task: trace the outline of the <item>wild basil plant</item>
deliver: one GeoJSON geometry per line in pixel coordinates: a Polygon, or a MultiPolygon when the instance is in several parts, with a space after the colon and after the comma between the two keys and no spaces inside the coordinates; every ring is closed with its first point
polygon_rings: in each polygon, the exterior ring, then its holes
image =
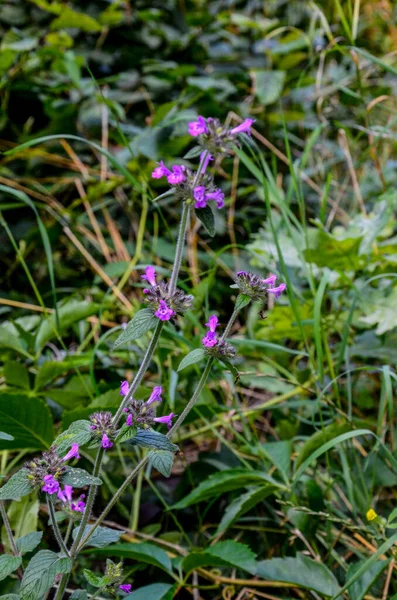
{"type": "MultiPolygon", "coordinates": [[[[121,533],[101,524],[140,471],[148,464],[166,476],[170,474],[174,456],[178,449],[171,439],[194,405],[205,385],[214,361],[219,360],[235,372],[232,362],[236,354],[234,346],[227,339],[239,311],[252,300],[264,300],[269,293],[277,298],[285,289],[285,284],[276,285],[276,275],[264,276],[245,271],[237,272],[232,287],[238,290],[234,311],[222,331],[216,315],[211,315],[205,325],[208,329],[200,347],[189,353],[182,361],[179,369],[206,359],[198,386],[180,414],[162,414],[163,389],[159,381],[148,398],[142,400],[135,397],[150,364],[165,324],[170,321],[176,323],[192,306],[194,298],[177,287],[189,217],[192,209],[210,234],[214,235],[214,216],[211,205],[219,209],[224,208],[224,194],[215,184],[210,164],[231,153],[240,135],[249,135],[252,120],[248,119],[239,126],[231,129],[210,118],[200,117],[189,125],[189,132],[199,144],[188,154],[201,157],[196,172],[182,164],[168,167],[161,161],[153,171],[152,178],[166,180],[171,188],[163,196],[172,194],[181,207],[181,216],[172,272],[169,280],[159,280],[154,267],[149,265],[141,277],[146,286],[143,290],[143,300],[148,306],[137,312],[116,341],[116,347],[139,337],[153,329],[152,337],[138,371],[131,382],[123,381],[120,387],[121,401],[116,414],[102,411],[92,414],[89,420],[78,420],[56,438],[50,449],[39,457],[31,459],[0,488],[0,506],[12,553],[7,555],[5,568],[11,573],[17,570],[21,581],[19,595],[22,600],[40,600],[51,595],[57,600],[63,599],[78,555],[85,546],[103,547],[118,540],[121,533]],[[42,533],[36,533],[15,541],[3,502],[29,494],[33,490],[40,490],[47,502],[49,517],[58,551],[40,550],[30,561],[22,573],[22,554],[38,546],[42,533]],[[93,508],[97,489],[102,483],[100,476],[104,454],[115,445],[128,442],[147,449],[145,454],[110,500],[99,517],[93,519],[93,508]],[[92,474],[75,466],[79,459],[79,450],[82,446],[97,451],[92,474]]],[[[88,570],[83,571],[87,581],[98,589],[93,597],[102,592],[112,596],[129,594],[133,585],[124,579],[122,563],[116,564],[108,559],[105,573],[100,577],[88,570]]],[[[85,592],[76,591],[70,598],[85,598],[85,592]]]]}

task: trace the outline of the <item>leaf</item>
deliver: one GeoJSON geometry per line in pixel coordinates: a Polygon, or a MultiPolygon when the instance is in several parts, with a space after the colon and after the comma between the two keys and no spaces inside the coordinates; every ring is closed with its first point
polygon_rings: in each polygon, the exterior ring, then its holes
{"type": "Polygon", "coordinates": [[[274,493],[278,488],[270,484],[260,488],[254,488],[239,496],[227,507],[219,525],[216,534],[217,536],[228,528],[233,523],[257,504],[262,501],[268,496],[274,493]]]}
{"type": "Polygon", "coordinates": [[[29,353],[26,351],[20,338],[9,331],[4,326],[0,326],[0,348],[6,348],[14,351],[25,356],[29,357],[29,353]]]}
{"type": "Polygon", "coordinates": [[[13,530],[16,538],[21,538],[29,534],[37,531],[39,508],[40,506],[36,491],[25,496],[17,501],[11,502],[7,512],[12,530],[13,530]]]}
{"type": "Polygon", "coordinates": [[[91,423],[87,420],[77,420],[70,425],[68,429],[58,436],[53,443],[57,447],[59,455],[64,455],[73,444],[76,443],[82,446],[86,444],[91,440],[92,436],[91,423]]]}
{"type": "Polygon", "coordinates": [[[47,405],[39,399],[16,394],[0,394],[0,420],[2,428],[6,429],[8,433],[14,437],[14,441],[4,441],[0,440],[0,450],[5,449],[29,449],[40,450],[47,449],[51,444],[54,437],[54,431],[51,414],[47,405]]]}
{"type": "Polygon", "coordinates": [[[75,11],[66,5],[65,5],[59,17],[52,21],[51,26],[51,30],[62,30],[72,28],[76,28],[85,32],[98,32],[102,29],[100,24],[92,17],[85,13],[75,11]]]}
{"type": "Polygon", "coordinates": [[[362,237],[352,233],[350,238],[347,233],[343,238],[338,238],[334,235],[323,230],[319,230],[309,229],[309,246],[304,252],[304,256],[309,263],[314,263],[321,267],[325,267],[342,272],[357,270],[363,262],[364,258],[359,256],[359,249],[362,237]]]}
{"type": "Polygon", "coordinates": [[[29,374],[26,366],[14,360],[10,360],[5,362],[3,370],[4,375],[8,386],[13,386],[29,390],[30,388],[29,374]]]}
{"type": "Polygon", "coordinates": [[[0,500],[15,500],[20,498],[32,492],[33,488],[32,484],[28,478],[28,471],[25,469],[21,469],[10,478],[7,483],[0,488],[0,500]]]}
{"type": "Polygon", "coordinates": [[[246,306],[251,302],[251,298],[248,295],[244,294],[239,294],[236,300],[235,306],[235,310],[240,310],[246,306]]]}
{"type": "Polygon", "coordinates": [[[89,584],[96,588],[100,588],[104,586],[108,581],[108,577],[103,576],[99,576],[87,569],[84,569],[83,572],[85,578],[89,584]]]}
{"type": "Polygon", "coordinates": [[[262,484],[265,482],[276,483],[265,473],[252,471],[247,469],[229,469],[211,475],[208,479],[202,482],[190,493],[172,507],[174,509],[182,509],[212,497],[220,496],[220,494],[254,484],[262,484]]]}
{"type": "Polygon", "coordinates": [[[219,358],[219,360],[222,364],[226,366],[227,368],[232,374],[236,382],[239,380],[240,376],[240,374],[236,367],[230,362],[232,361],[223,358],[219,358]]]}
{"type": "Polygon", "coordinates": [[[202,151],[203,153],[203,149],[201,146],[197,145],[192,148],[185,154],[183,158],[185,159],[196,158],[201,155],[202,151]]]}
{"type": "MultiPolygon", "coordinates": [[[[89,539],[85,545],[86,546],[91,546],[97,548],[103,548],[109,545],[119,541],[121,535],[126,532],[120,530],[116,530],[106,527],[99,526],[95,530],[93,534],[89,539]]],[[[92,527],[91,525],[86,525],[84,532],[84,538],[89,533],[92,527]]],[[[73,531],[73,539],[75,539],[79,530],[79,527],[76,527],[73,531]]]]}
{"type": "Polygon", "coordinates": [[[145,308],[138,311],[133,318],[128,324],[126,328],[117,339],[114,344],[114,349],[125,343],[139,338],[152,329],[160,322],[154,315],[150,308],[145,308]]]}
{"type": "Polygon", "coordinates": [[[172,572],[172,567],[171,560],[165,551],[155,545],[147,543],[141,543],[137,544],[131,543],[121,543],[95,552],[96,556],[102,554],[106,556],[128,558],[136,560],[140,563],[143,562],[160,568],[168,573],[172,572]]]}
{"type": "Polygon", "coordinates": [[[19,556],[14,556],[6,554],[2,554],[0,557],[0,581],[7,577],[13,572],[18,569],[22,562],[22,558],[19,556]]]}
{"type": "Polygon", "coordinates": [[[139,429],[135,437],[130,440],[131,445],[138,445],[143,447],[154,448],[160,450],[167,450],[171,452],[175,452],[179,451],[179,447],[171,442],[165,435],[151,429],[139,429]]]}
{"type": "Polygon", "coordinates": [[[24,554],[25,553],[33,551],[37,547],[40,542],[42,538],[43,534],[42,532],[32,532],[16,540],[16,545],[20,553],[24,554]]]}
{"type": "Polygon", "coordinates": [[[332,423],[314,434],[304,443],[295,462],[295,468],[298,469],[301,464],[316,450],[329,441],[346,432],[351,430],[351,426],[347,423],[332,423]]]}
{"type": "Polygon", "coordinates": [[[14,440],[14,437],[4,432],[0,432],[0,440],[5,440],[10,441],[14,440]]]}
{"type": "Polygon", "coordinates": [[[0,600],[20,600],[21,598],[19,595],[15,594],[8,594],[0,596],[0,600]]]}
{"type": "Polygon", "coordinates": [[[174,453],[166,450],[152,450],[148,453],[150,465],[158,470],[163,476],[168,477],[170,476],[174,459],[174,453]]]}
{"type": "MultiPolygon", "coordinates": [[[[59,333],[66,330],[79,321],[84,320],[88,317],[98,313],[98,306],[91,302],[72,299],[58,309],[59,321],[59,333]]],[[[43,320],[37,332],[35,343],[35,347],[36,351],[41,350],[46,343],[57,336],[56,314],[52,314],[43,320]]]]}
{"type": "Polygon", "coordinates": [[[257,565],[255,555],[248,546],[232,540],[219,542],[200,553],[192,553],[183,560],[182,567],[184,571],[189,572],[200,567],[209,566],[213,567],[216,566],[232,566],[247,571],[252,574],[256,574],[257,565]]]}
{"type": "Polygon", "coordinates": [[[60,557],[52,551],[46,550],[42,550],[32,557],[25,570],[22,581],[20,592],[21,600],[42,600],[44,596],[54,583],[55,579],[58,574],[69,573],[72,567],[72,563],[69,557],[60,557]]]}
{"type": "MultiPolygon", "coordinates": [[[[362,600],[366,594],[370,592],[371,588],[382,573],[389,564],[389,560],[379,560],[370,566],[349,588],[349,596],[350,600],[362,600]]],[[[361,560],[349,566],[346,578],[348,580],[353,577],[358,570],[365,562],[365,560],[361,560]]]]}
{"type": "Polygon", "coordinates": [[[215,237],[215,218],[211,207],[208,205],[203,208],[195,209],[195,213],[197,217],[201,222],[204,226],[206,230],[211,237],[215,237]]]}
{"type": "Polygon", "coordinates": [[[156,583],[150,585],[144,586],[134,591],[126,596],[124,600],[160,600],[164,599],[166,595],[172,588],[172,584],[160,583],[156,583]]]}
{"type": "Polygon", "coordinates": [[[101,485],[103,480],[90,474],[85,470],[80,468],[66,467],[65,474],[62,476],[61,480],[64,485],[69,485],[73,487],[79,488],[83,487],[87,485],[101,485]]]}
{"type": "Polygon", "coordinates": [[[177,370],[178,372],[182,370],[188,366],[199,363],[200,362],[204,359],[206,355],[204,349],[200,348],[198,348],[188,353],[182,360],[179,365],[177,370]]]}
{"type": "Polygon", "coordinates": [[[115,439],[116,442],[121,443],[127,441],[136,436],[138,430],[137,427],[133,426],[129,426],[124,423],[120,429],[115,439]]]}
{"type": "Polygon", "coordinates": [[[88,596],[86,591],[84,590],[75,590],[69,598],[69,600],[88,600],[88,596]]]}
{"type": "Polygon", "coordinates": [[[261,70],[254,70],[256,86],[255,87],[256,95],[261,103],[266,106],[275,102],[281,95],[286,75],[285,71],[275,70],[261,70]]]}
{"type": "Polygon", "coordinates": [[[297,555],[296,557],[278,558],[258,562],[257,569],[257,575],[264,579],[294,584],[304,588],[313,590],[318,593],[330,597],[338,593],[340,589],[338,582],[332,572],[323,564],[315,561],[303,555],[297,555]]]}

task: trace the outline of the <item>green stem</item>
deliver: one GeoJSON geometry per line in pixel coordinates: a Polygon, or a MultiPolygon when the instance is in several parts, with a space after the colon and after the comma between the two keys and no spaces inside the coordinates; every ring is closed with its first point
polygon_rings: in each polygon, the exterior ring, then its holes
{"type": "Polygon", "coordinates": [[[61,535],[58,524],[56,520],[56,513],[54,505],[51,500],[47,494],[47,504],[51,520],[51,524],[53,529],[54,535],[62,552],[67,556],[69,556],[68,550],[61,535]]]}
{"type": "Polygon", "coordinates": [[[0,500],[0,513],[2,517],[3,521],[13,554],[16,556],[20,555],[16,545],[12,530],[7,513],[5,507],[4,502],[0,500]]]}
{"type": "Polygon", "coordinates": [[[71,533],[72,532],[73,524],[74,523],[73,519],[69,519],[69,521],[64,539],[64,542],[67,547],[67,544],[71,533]]]}
{"type": "Polygon", "coordinates": [[[168,287],[168,292],[171,297],[175,291],[180,269],[183,255],[184,243],[186,234],[188,219],[190,208],[186,203],[183,203],[182,213],[181,218],[177,242],[175,254],[174,264],[170,280],[168,287]]]}

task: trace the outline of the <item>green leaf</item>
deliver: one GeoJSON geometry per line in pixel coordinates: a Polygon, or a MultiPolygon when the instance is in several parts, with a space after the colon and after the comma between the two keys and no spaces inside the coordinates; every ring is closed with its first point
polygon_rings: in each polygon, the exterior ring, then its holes
{"type": "Polygon", "coordinates": [[[278,488],[275,486],[269,484],[263,487],[250,489],[246,493],[239,496],[227,507],[219,525],[216,534],[218,535],[226,530],[233,523],[257,504],[262,501],[268,496],[274,493],[278,488]]]}
{"type": "Polygon", "coordinates": [[[20,600],[21,597],[19,595],[15,594],[8,594],[0,596],[0,600],[20,600]]]}
{"type": "Polygon", "coordinates": [[[261,70],[254,70],[256,83],[255,87],[256,95],[261,103],[261,104],[266,106],[275,102],[280,96],[282,92],[286,74],[285,71],[273,70],[261,70]]]}
{"type": "Polygon", "coordinates": [[[325,267],[342,272],[357,270],[363,262],[363,257],[359,257],[359,252],[362,236],[355,233],[348,237],[349,234],[345,233],[343,237],[338,238],[334,235],[323,230],[319,230],[309,229],[309,247],[304,252],[304,256],[309,263],[314,263],[321,267],[325,267]]]}
{"type": "Polygon", "coordinates": [[[206,480],[202,482],[190,493],[172,507],[174,509],[182,509],[212,497],[220,496],[220,494],[254,484],[264,484],[265,482],[276,483],[265,473],[252,471],[247,469],[229,469],[213,474],[206,480]]]}
{"type": "Polygon", "coordinates": [[[51,26],[51,30],[62,30],[71,28],[75,28],[85,32],[99,32],[102,28],[100,24],[92,17],[85,13],[75,11],[66,5],[65,4],[59,17],[52,21],[51,26]]]}
{"type": "Polygon", "coordinates": [[[219,360],[222,364],[226,366],[227,368],[232,374],[235,379],[235,381],[238,381],[240,377],[240,374],[236,367],[230,362],[232,361],[223,358],[219,358],[219,360]]]}
{"type": "Polygon", "coordinates": [[[195,213],[197,217],[201,222],[204,226],[206,230],[211,237],[215,237],[215,218],[211,207],[208,205],[203,208],[195,209],[195,213]]]}
{"type": "MultiPolygon", "coordinates": [[[[98,313],[98,306],[91,302],[72,299],[58,309],[59,319],[59,333],[63,332],[79,321],[84,320],[88,317],[98,313]]],[[[46,343],[57,336],[56,314],[54,313],[43,320],[36,335],[35,346],[36,351],[41,350],[46,343]]]]}
{"type": "MultiPolygon", "coordinates": [[[[95,530],[93,534],[89,539],[86,544],[86,546],[91,546],[97,548],[103,548],[109,545],[119,541],[120,537],[125,531],[111,529],[111,528],[99,526],[95,530]]],[[[92,527],[91,525],[86,525],[84,532],[84,538],[89,533],[92,527]]],[[[75,539],[79,530],[79,527],[76,527],[73,531],[73,539],[75,539]]]]}
{"type": "Polygon", "coordinates": [[[85,578],[89,584],[96,588],[100,588],[104,586],[108,582],[108,578],[104,576],[99,576],[87,569],[84,569],[83,572],[85,578]]]}
{"type": "Polygon", "coordinates": [[[182,360],[179,365],[177,370],[178,372],[182,370],[188,366],[199,363],[200,362],[204,359],[206,355],[204,349],[200,348],[198,348],[188,353],[182,360]]]}
{"type": "Polygon", "coordinates": [[[130,440],[131,445],[138,445],[143,447],[154,448],[160,450],[167,450],[174,453],[178,451],[179,447],[171,442],[166,436],[158,432],[151,429],[139,429],[135,437],[130,440]]]}
{"type": "Polygon", "coordinates": [[[125,343],[139,338],[141,337],[150,330],[155,328],[159,321],[154,315],[150,308],[145,308],[138,311],[133,318],[128,324],[126,328],[117,339],[114,344],[114,349],[125,343]]]}
{"type": "MultiPolygon", "coordinates": [[[[371,588],[389,564],[389,560],[379,560],[373,564],[353,583],[349,589],[349,596],[350,600],[362,600],[366,594],[370,592],[371,588]]],[[[351,579],[362,566],[366,560],[362,560],[350,565],[346,576],[347,580],[351,579]]]]}
{"type": "Polygon", "coordinates": [[[133,426],[129,426],[124,423],[120,429],[115,439],[116,442],[121,443],[127,441],[136,436],[138,430],[137,427],[133,426]]]}
{"type": "Polygon", "coordinates": [[[235,306],[235,310],[240,310],[246,306],[251,302],[251,298],[248,295],[244,294],[239,294],[236,300],[235,306]]]}
{"type": "Polygon", "coordinates": [[[4,326],[0,326],[0,348],[6,348],[14,351],[25,356],[29,357],[29,353],[25,349],[21,339],[17,336],[12,333],[4,326]]]}
{"type": "Polygon", "coordinates": [[[167,594],[172,588],[172,584],[160,583],[156,583],[150,585],[144,586],[134,591],[126,596],[124,600],[164,600],[167,594]]]}
{"type": "Polygon", "coordinates": [[[14,437],[4,432],[0,432],[0,440],[5,440],[10,441],[14,440],[14,437]]]}
{"type": "Polygon", "coordinates": [[[332,423],[314,434],[304,443],[295,462],[295,468],[298,469],[299,467],[310,455],[324,444],[344,433],[351,430],[351,426],[347,423],[340,424],[338,423],[332,423]]]}
{"type": "Polygon", "coordinates": [[[323,564],[315,561],[303,555],[297,555],[296,557],[278,558],[271,559],[258,562],[257,569],[257,575],[264,579],[288,583],[300,586],[306,589],[310,589],[325,596],[330,597],[338,593],[340,589],[338,582],[332,572],[323,564]]]}
{"type": "Polygon", "coordinates": [[[36,491],[25,496],[17,501],[11,502],[7,512],[12,530],[13,530],[16,538],[21,538],[29,534],[37,531],[39,508],[40,505],[36,491]]]}
{"type": "Polygon", "coordinates": [[[183,158],[185,159],[196,158],[203,152],[203,148],[201,146],[197,145],[192,148],[185,154],[183,158]]]}
{"type": "Polygon", "coordinates": [[[25,469],[21,469],[10,478],[7,483],[0,488],[0,500],[15,500],[20,498],[32,492],[33,488],[31,482],[28,478],[28,471],[25,469]]]}
{"type": "Polygon", "coordinates": [[[0,555],[0,581],[5,579],[7,577],[13,572],[18,569],[22,562],[22,558],[19,556],[14,556],[6,554],[0,555]]]}
{"type": "Polygon", "coordinates": [[[52,551],[47,550],[43,550],[35,554],[27,566],[23,576],[20,592],[21,600],[42,600],[44,596],[54,583],[57,575],[70,572],[72,565],[70,558],[66,557],[60,557],[52,551]]]}
{"type": "Polygon", "coordinates": [[[88,596],[86,591],[84,590],[75,590],[69,598],[69,600],[88,600],[88,596]]]}
{"type": "Polygon", "coordinates": [[[90,474],[83,469],[70,467],[68,465],[64,474],[61,479],[62,483],[65,485],[69,485],[73,487],[79,488],[83,487],[87,485],[101,485],[102,483],[101,479],[90,474]]]}
{"type": "MultiPolygon", "coordinates": [[[[160,568],[168,573],[172,572],[172,567],[171,560],[164,550],[154,545],[147,543],[138,543],[140,544],[128,543],[123,544],[119,543],[105,549],[95,551],[95,555],[103,555],[111,557],[115,557],[128,558],[136,560],[140,563],[146,563],[160,568]]],[[[88,550],[84,552],[93,552],[88,550]]]]}
{"type": "Polygon", "coordinates": [[[182,567],[184,571],[189,572],[200,567],[209,566],[213,567],[216,566],[222,567],[232,566],[247,571],[252,574],[256,573],[257,566],[255,554],[250,549],[247,545],[236,542],[232,540],[219,542],[200,553],[192,553],[183,560],[182,567]]]}
{"type": "Polygon", "coordinates": [[[149,458],[150,465],[158,470],[163,476],[168,477],[170,476],[174,459],[174,453],[166,450],[150,450],[148,454],[149,458]]]}
{"type": "Polygon", "coordinates": [[[5,362],[3,370],[7,385],[22,388],[26,390],[30,389],[29,373],[25,365],[14,360],[10,360],[5,362]]]}
{"type": "Polygon", "coordinates": [[[47,405],[39,399],[16,394],[0,394],[0,421],[3,427],[8,433],[14,437],[13,441],[0,441],[0,450],[5,449],[29,449],[40,450],[47,449],[51,444],[54,437],[54,431],[52,419],[50,411],[47,405]]]}
{"type": "Polygon", "coordinates": [[[25,553],[33,551],[39,544],[42,538],[43,534],[42,532],[32,532],[16,540],[16,545],[20,553],[24,554],[25,553]]]}
{"type": "Polygon", "coordinates": [[[90,427],[90,422],[87,420],[77,420],[70,425],[68,429],[61,434],[55,439],[54,444],[57,448],[59,456],[64,455],[73,444],[76,443],[82,446],[88,443],[92,437],[92,431],[90,427]]]}

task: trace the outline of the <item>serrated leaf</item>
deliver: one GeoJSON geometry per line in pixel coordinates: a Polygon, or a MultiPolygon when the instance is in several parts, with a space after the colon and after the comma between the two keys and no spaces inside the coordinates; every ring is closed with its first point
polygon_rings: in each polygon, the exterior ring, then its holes
{"type": "Polygon", "coordinates": [[[244,294],[239,294],[236,300],[235,306],[235,310],[240,310],[249,304],[250,304],[251,300],[251,299],[248,295],[244,294]]]}
{"type": "Polygon", "coordinates": [[[19,556],[15,556],[6,554],[0,555],[0,581],[7,577],[16,570],[18,569],[22,562],[22,558],[19,556]]]}
{"type": "Polygon", "coordinates": [[[264,579],[289,583],[293,585],[295,584],[304,588],[313,590],[328,597],[338,594],[340,587],[333,573],[323,564],[315,561],[305,556],[299,554],[295,557],[277,558],[258,562],[257,567],[257,575],[264,579]]]}
{"type": "MultiPolygon", "coordinates": [[[[110,557],[130,558],[138,561],[141,563],[147,563],[158,567],[169,573],[172,571],[172,567],[171,560],[164,550],[150,543],[141,543],[137,544],[131,543],[122,543],[113,545],[108,548],[95,551],[95,555],[103,555],[110,557]]],[[[84,552],[90,552],[88,550],[84,552]]]]}
{"type": "Polygon", "coordinates": [[[150,308],[145,308],[138,311],[133,318],[128,324],[126,328],[117,339],[114,344],[114,349],[125,343],[139,338],[157,325],[159,321],[154,315],[150,308]]]}
{"type": "Polygon", "coordinates": [[[25,469],[21,469],[10,478],[0,489],[0,500],[16,500],[31,493],[33,489],[32,483],[28,478],[28,471],[25,469]]]}
{"type": "Polygon", "coordinates": [[[100,588],[104,586],[107,582],[108,578],[104,576],[99,576],[87,569],[84,569],[83,572],[85,578],[89,584],[96,588],[100,588]]]}
{"type": "Polygon", "coordinates": [[[129,426],[124,423],[120,429],[120,430],[115,438],[115,442],[121,443],[129,440],[134,437],[137,433],[138,429],[137,428],[133,426],[129,426]]]}
{"type": "Polygon", "coordinates": [[[14,437],[13,441],[0,440],[0,450],[5,449],[29,449],[40,450],[47,449],[51,444],[54,437],[54,431],[52,417],[48,406],[42,401],[37,398],[16,394],[0,394],[0,420],[2,428],[6,429],[8,433],[14,437]]]}
{"type": "MultiPolygon", "coordinates": [[[[97,548],[103,548],[109,545],[119,541],[120,538],[124,531],[116,530],[106,527],[99,526],[95,530],[93,534],[89,539],[86,544],[86,546],[91,546],[97,548]]],[[[86,525],[84,532],[84,538],[89,533],[92,527],[91,525],[86,525]]],[[[73,539],[75,539],[79,530],[79,527],[76,527],[73,531],[73,539]]]]}
{"type": "Polygon", "coordinates": [[[124,598],[127,600],[165,600],[166,594],[173,588],[172,584],[160,583],[155,583],[137,589],[124,598]]]}
{"type": "Polygon", "coordinates": [[[217,536],[225,530],[238,519],[267,497],[277,491],[277,487],[270,484],[266,486],[258,488],[254,488],[239,496],[227,507],[219,525],[216,534],[217,536]]]}
{"type": "MultiPolygon", "coordinates": [[[[349,588],[349,596],[350,600],[363,600],[364,596],[371,591],[371,588],[389,564],[389,560],[379,560],[368,567],[364,574],[355,581],[349,588]]],[[[346,577],[347,582],[353,577],[360,567],[362,567],[366,560],[362,560],[355,563],[349,567],[346,577]]]]}
{"type": "Polygon", "coordinates": [[[67,430],[58,436],[53,443],[57,448],[58,454],[61,456],[65,454],[74,442],[82,446],[88,443],[92,437],[92,431],[90,427],[90,422],[86,420],[79,420],[72,423],[67,430]]]}
{"type": "Polygon", "coordinates": [[[61,480],[64,485],[69,485],[73,487],[79,488],[83,487],[87,485],[101,485],[102,483],[101,479],[90,474],[85,470],[80,468],[66,467],[66,471],[62,477],[61,480]]]}
{"type": "Polygon", "coordinates": [[[157,469],[160,473],[166,477],[170,476],[174,459],[174,453],[166,450],[152,450],[148,453],[150,464],[151,466],[157,469]]]}
{"type": "Polygon", "coordinates": [[[178,372],[182,370],[188,366],[199,363],[200,362],[204,359],[206,355],[204,349],[200,348],[198,348],[188,353],[182,360],[179,365],[177,370],[178,372]]]}
{"type": "Polygon", "coordinates": [[[213,567],[232,566],[245,570],[252,574],[256,573],[257,564],[255,555],[248,546],[232,540],[220,542],[212,546],[203,552],[194,552],[189,555],[183,560],[182,567],[184,571],[189,572],[200,567],[209,566],[213,567]]]}
{"type": "Polygon", "coordinates": [[[70,572],[72,565],[70,557],[60,557],[52,551],[47,550],[43,550],[34,555],[28,564],[23,576],[20,592],[21,600],[41,600],[54,583],[57,575],[70,572]]]}
{"type": "Polygon", "coordinates": [[[195,209],[195,213],[197,217],[201,222],[204,226],[210,236],[213,237],[215,236],[215,218],[212,210],[209,205],[208,205],[203,208],[195,209]]]}
{"type": "MultiPolygon", "coordinates": [[[[98,306],[91,302],[72,299],[58,309],[59,319],[59,332],[66,330],[79,321],[84,320],[88,317],[98,313],[98,306]]],[[[37,332],[35,343],[35,347],[36,351],[40,350],[46,343],[57,336],[56,314],[53,314],[43,320],[37,332]]]]}
{"type": "Polygon", "coordinates": [[[177,452],[179,449],[179,447],[171,442],[166,436],[158,432],[151,429],[139,429],[135,437],[130,440],[131,445],[138,445],[143,447],[154,448],[160,450],[167,450],[171,452],[177,452]]]}
{"type": "Polygon", "coordinates": [[[14,437],[4,432],[0,432],[0,440],[5,440],[10,441],[14,440],[14,437]]]}
{"type": "Polygon", "coordinates": [[[25,553],[33,551],[39,544],[42,538],[43,534],[42,532],[32,532],[16,540],[16,545],[20,553],[24,554],[25,553]]]}

